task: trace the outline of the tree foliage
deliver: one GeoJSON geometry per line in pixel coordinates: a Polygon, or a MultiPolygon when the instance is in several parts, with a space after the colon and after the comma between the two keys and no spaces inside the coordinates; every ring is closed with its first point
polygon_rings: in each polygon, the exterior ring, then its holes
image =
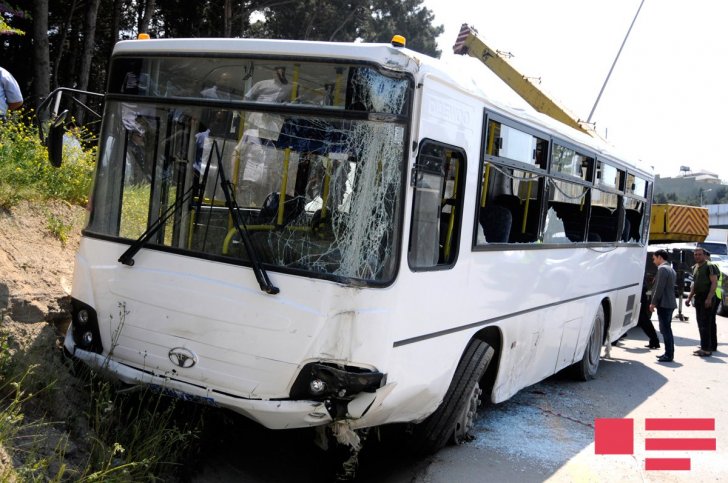
{"type": "Polygon", "coordinates": [[[0,2],[0,58],[4,67],[13,73],[20,84],[29,106],[36,106],[50,89],[60,86],[80,88],[84,86],[93,91],[103,91],[106,83],[108,61],[114,45],[119,40],[135,38],[141,30],[157,38],[206,37],[241,37],[352,42],[388,42],[394,34],[405,35],[410,49],[439,57],[435,39],[444,29],[436,24],[433,13],[423,5],[423,0],[204,0],[194,2],[178,0],[33,0],[33,8],[26,12],[8,2],[0,2]],[[34,32],[33,12],[43,12],[47,3],[47,45],[35,35],[10,35],[11,32],[34,32]],[[34,67],[37,59],[44,67],[34,67]]]}

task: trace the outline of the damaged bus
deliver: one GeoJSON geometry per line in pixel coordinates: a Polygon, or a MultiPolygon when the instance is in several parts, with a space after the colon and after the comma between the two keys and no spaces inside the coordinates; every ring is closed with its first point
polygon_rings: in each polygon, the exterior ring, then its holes
{"type": "MultiPolygon", "coordinates": [[[[409,50],[400,45],[235,39],[128,40],[117,43],[111,60],[89,216],[76,258],[72,294],[73,318],[64,347],[83,362],[130,385],[147,385],[174,396],[236,411],[269,428],[330,427],[336,435],[397,422],[411,425],[412,444],[426,453],[465,439],[481,399],[502,402],[522,389],[566,368],[585,381],[596,374],[603,349],[637,323],[653,175],[619,156],[605,144],[539,114],[499,104],[440,61],[409,50]]],[[[57,135],[48,136],[50,152],[60,154],[57,135]]]]}

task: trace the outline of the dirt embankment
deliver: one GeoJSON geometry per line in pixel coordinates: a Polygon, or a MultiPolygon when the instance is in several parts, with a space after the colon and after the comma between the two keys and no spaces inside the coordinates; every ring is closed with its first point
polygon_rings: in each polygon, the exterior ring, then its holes
{"type": "Polygon", "coordinates": [[[3,323],[31,324],[51,321],[55,322],[67,315],[62,302],[70,293],[74,257],[80,237],[80,231],[85,218],[85,209],[61,202],[49,204],[22,203],[8,212],[0,212],[0,311],[4,316],[3,323]],[[60,238],[65,237],[65,244],[60,238]]]}
{"type": "MultiPolygon", "coordinates": [[[[80,232],[85,220],[85,209],[60,202],[47,204],[23,202],[9,211],[0,211],[0,342],[5,346],[3,360],[9,352],[11,367],[2,367],[13,374],[3,374],[16,379],[31,368],[33,375],[24,379],[22,384],[25,395],[40,390],[23,405],[24,423],[41,420],[53,422],[33,427],[30,439],[37,443],[33,450],[41,457],[46,453],[62,449],[68,461],[82,456],[77,445],[72,442],[82,431],[70,430],[81,418],[73,411],[80,411],[78,384],[63,365],[60,346],[60,331],[64,330],[70,318],[70,294],[74,257],[80,238],[80,232]]],[[[0,474],[7,468],[9,460],[4,448],[0,448],[0,474]]],[[[2,394],[4,408],[12,399],[12,389],[4,384],[2,394]]]]}

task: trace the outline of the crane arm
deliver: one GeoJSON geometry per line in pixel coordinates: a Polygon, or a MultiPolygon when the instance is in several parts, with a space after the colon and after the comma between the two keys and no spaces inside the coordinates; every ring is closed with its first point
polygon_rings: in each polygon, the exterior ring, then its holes
{"type": "Polygon", "coordinates": [[[463,24],[453,49],[455,54],[469,55],[481,61],[495,74],[536,110],[575,129],[597,138],[595,131],[587,124],[580,121],[550,98],[529,80],[508,63],[503,57],[484,43],[478,36],[477,32],[467,24],[463,24]]]}

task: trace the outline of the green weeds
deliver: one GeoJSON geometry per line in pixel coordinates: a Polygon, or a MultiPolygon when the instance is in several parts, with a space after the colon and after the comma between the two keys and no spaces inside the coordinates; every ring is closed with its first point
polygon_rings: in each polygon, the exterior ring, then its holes
{"type": "MultiPolygon", "coordinates": [[[[24,199],[41,202],[50,199],[58,199],[79,205],[87,204],[91,186],[95,155],[95,148],[86,150],[78,143],[71,143],[66,147],[63,165],[59,168],[53,168],[48,161],[47,151],[40,141],[37,128],[33,123],[31,113],[14,114],[4,121],[0,120],[0,209],[8,210],[24,199]]],[[[70,133],[78,137],[82,133],[70,133]]]]}
{"type": "Polygon", "coordinates": [[[80,367],[76,377],[70,377],[71,362],[56,349],[51,357],[31,354],[20,349],[10,349],[4,333],[0,339],[6,342],[0,345],[0,481],[68,481],[91,482],[168,481],[176,478],[184,462],[195,449],[202,425],[200,413],[189,405],[148,390],[126,392],[89,370],[80,367]],[[75,458],[68,458],[67,450],[69,445],[75,446],[75,458]],[[64,410],[53,409],[62,405],[64,410]]]}

